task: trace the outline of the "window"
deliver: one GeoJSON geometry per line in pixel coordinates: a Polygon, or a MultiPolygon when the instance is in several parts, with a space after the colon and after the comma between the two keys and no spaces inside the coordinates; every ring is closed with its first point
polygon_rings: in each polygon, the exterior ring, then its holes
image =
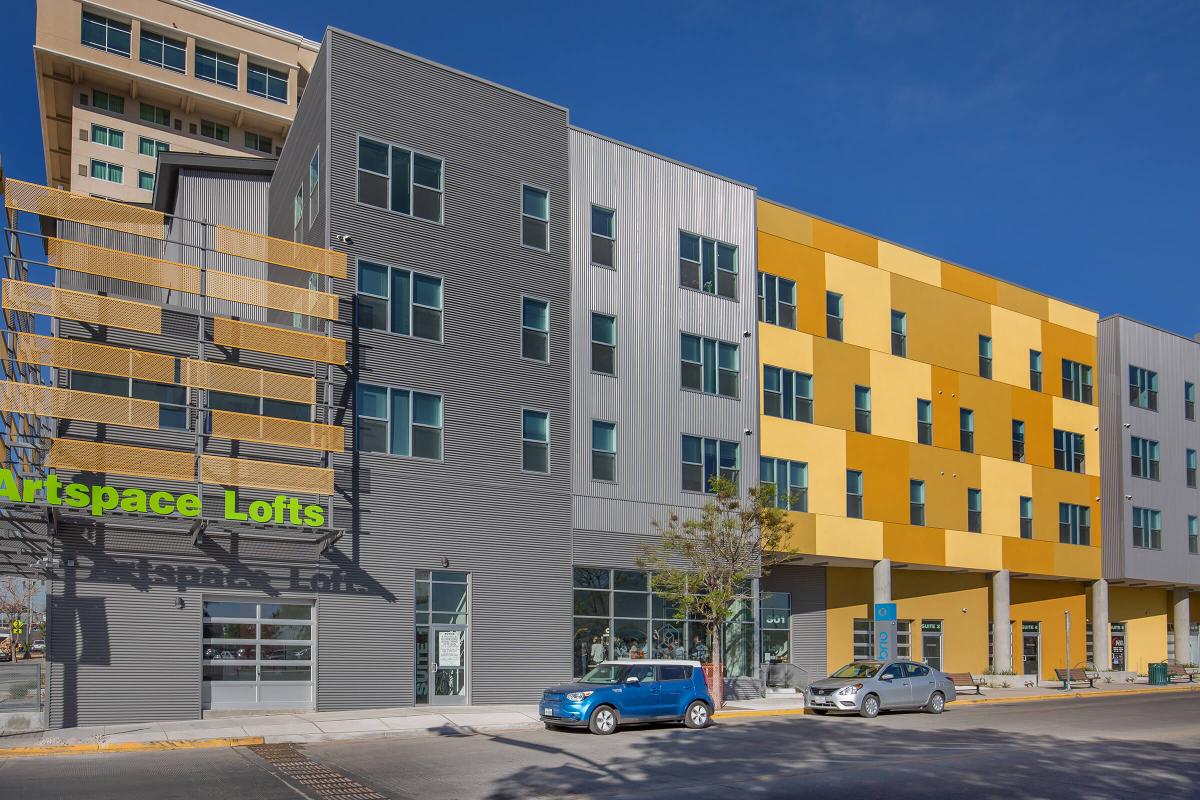
{"type": "Polygon", "coordinates": [[[441,159],[360,137],[358,155],[358,202],[438,223],[442,222],[443,206],[443,163],[441,159]]]}
{"type": "Polygon", "coordinates": [[[207,697],[284,697],[311,696],[313,672],[313,606],[310,601],[241,602],[232,600],[204,599],[203,604],[201,655],[203,691],[207,697]]]}
{"type": "Polygon", "coordinates": [[[123,132],[119,130],[99,125],[93,124],[91,127],[91,142],[119,149],[123,149],[123,132]]]}
{"type": "Polygon", "coordinates": [[[807,512],[808,478],[808,463],[763,457],[760,460],[760,486],[770,486],[775,492],[775,504],[780,508],[803,512],[807,512]]]}
{"type": "Polygon", "coordinates": [[[907,357],[907,317],[906,313],[893,309],[891,312],[891,350],[893,355],[903,357],[907,357]]]}
{"type": "Polygon", "coordinates": [[[790,648],[791,596],[789,592],[760,592],[760,651],[763,663],[772,664],[785,664],[790,662],[790,648]]]}
{"type": "Polygon", "coordinates": [[[1153,509],[1134,507],[1132,515],[1133,525],[1133,546],[1137,548],[1161,550],[1161,512],[1153,509]]]}
{"type": "Polygon", "coordinates": [[[154,173],[138,170],[138,185],[141,190],[153,191],[155,182],[155,175],[154,173]]]}
{"type": "Polygon", "coordinates": [[[764,413],[771,416],[811,423],[813,419],[813,380],[811,375],[771,366],[764,366],[764,387],[763,391],[764,413]]]}
{"type": "Polygon", "coordinates": [[[391,332],[441,342],[443,321],[443,287],[442,278],[364,261],[358,261],[358,323],[360,327],[391,332]]]}
{"type": "Polygon", "coordinates": [[[682,438],[682,490],[692,492],[712,492],[711,480],[718,475],[727,478],[736,484],[739,480],[740,468],[740,449],[738,443],[685,435],[682,438]]]}
{"type": "Polygon", "coordinates": [[[980,489],[974,488],[967,488],[967,526],[968,532],[976,533],[980,533],[982,528],[982,493],[980,489]]]}
{"type": "Polygon", "coordinates": [[[168,109],[146,103],[140,103],[139,114],[141,120],[147,122],[167,127],[171,126],[171,113],[168,109]]]}
{"type": "Polygon", "coordinates": [[[1012,460],[1019,463],[1025,463],[1025,425],[1024,421],[1014,419],[1012,422],[1012,460]]]}
{"type": "Polygon", "coordinates": [[[974,412],[970,409],[960,409],[960,449],[964,452],[974,452],[974,412]]]}
{"type": "Polygon", "coordinates": [[[1133,477],[1155,480],[1159,480],[1160,476],[1159,449],[1159,442],[1148,440],[1137,437],[1131,437],[1131,473],[1133,477]]]}
{"type": "Polygon", "coordinates": [[[124,97],[99,90],[93,90],[92,95],[92,105],[97,108],[119,114],[124,114],[124,97]]]}
{"type": "Polygon", "coordinates": [[[143,28],[140,35],[139,57],[141,62],[181,73],[186,73],[186,42],[170,38],[143,28]]]}
{"type": "Polygon", "coordinates": [[[360,384],[358,388],[357,417],[358,421],[358,449],[368,452],[378,452],[414,458],[441,459],[443,448],[443,398],[439,395],[408,390],[360,384]]]}
{"type": "Polygon", "coordinates": [[[524,246],[545,251],[549,249],[548,240],[548,231],[549,209],[548,192],[528,185],[522,185],[522,199],[521,242],[524,246]]]}
{"type": "Polygon", "coordinates": [[[296,241],[298,241],[304,213],[303,189],[298,189],[294,197],[293,210],[293,227],[296,241]]]}
{"type": "Polygon", "coordinates": [[[219,410],[307,422],[311,420],[312,408],[306,404],[210,390],[208,394],[208,405],[211,410],[219,410]]]}
{"type": "Polygon", "coordinates": [[[234,89],[238,89],[238,57],[224,54],[202,47],[196,47],[194,62],[194,73],[196,78],[234,89]]]}
{"type": "Polygon", "coordinates": [[[990,379],[992,376],[992,337],[980,335],[978,340],[979,370],[979,375],[984,378],[990,379]]]}
{"type": "Polygon", "coordinates": [[[522,412],[522,469],[529,472],[549,473],[549,413],[541,411],[525,409],[522,412]]]}
{"type": "Polygon", "coordinates": [[[910,524],[917,526],[925,526],[925,482],[921,480],[910,480],[910,524]]]}
{"type": "MultiPolygon", "coordinates": [[[[72,370],[69,377],[70,389],[119,397],[128,397],[157,402],[159,406],[158,427],[184,430],[188,429],[188,389],[176,383],[172,384],[157,383],[136,379],[89,373],[72,370]]],[[[180,361],[175,359],[175,381],[180,379],[180,361]]]]}
{"type": "Polygon", "coordinates": [[[616,423],[597,421],[593,420],[592,425],[592,442],[591,459],[592,479],[603,481],[616,481],[616,423]]]}
{"type": "Polygon", "coordinates": [[[917,440],[919,444],[928,445],[933,445],[932,427],[933,423],[932,412],[932,401],[923,399],[917,399],[917,440]]]}
{"type": "Polygon", "coordinates": [[[1020,537],[1024,539],[1033,539],[1033,498],[1022,496],[1019,499],[1019,525],[1020,537]]]}
{"type": "Polygon", "coordinates": [[[1069,399],[1088,404],[1092,404],[1092,367],[1068,360],[1062,359],[1062,383],[1063,397],[1069,399]]]}
{"type": "Polygon", "coordinates": [[[273,142],[270,137],[247,131],[244,135],[245,147],[268,155],[273,152],[273,142]]]}
{"type": "Polygon", "coordinates": [[[1030,389],[1038,392],[1042,391],[1042,352],[1030,349],[1029,354],[1029,373],[1030,389]]]}
{"type": "Polygon", "coordinates": [[[856,432],[871,433],[871,388],[855,385],[854,390],[855,428],[856,432]]]}
{"type": "Polygon", "coordinates": [[[1185,483],[1188,488],[1197,488],[1197,451],[1194,449],[1187,449],[1185,459],[1185,483]]]}
{"type": "Polygon", "coordinates": [[[615,266],[615,211],[592,205],[591,210],[591,263],[610,268],[615,266]]]}
{"type": "Polygon", "coordinates": [[[315,221],[319,211],[320,201],[319,183],[320,179],[320,148],[318,145],[309,164],[308,177],[309,224],[310,228],[315,221]]]}
{"type": "Polygon", "coordinates": [[[591,317],[591,368],[593,372],[611,376],[615,374],[616,344],[616,317],[592,312],[591,317]]]}
{"type": "Polygon", "coordinates": [[[1072,472],[1081,473],[1085,471],[1084,436],[1081,434],[1055,429],[1053,433],[1054,441],[1054,468],[1072,472]]]}
{"type": "Polygon", "coordinates": [[[1059,524],[1060,532],[1060,543],[1082,545],[1090,545],[1090,508],[1086,506],[1067,503],[1060,503],[1060,520],[1059,524]]]}
{"type": "Polygon", "coordinates": [[[1185,420],[1195,421],[1195,410],[1196,404],[1195,393],[1195,384],[1190,382],[1184,382],[1184,410],[1185,420]]]}
{"type": "Polygon", "coordinates": [[[766,273],[758,272],[759,321],[792,329],[796,329],[796,285],[794,281],[766,273]]]}
{"type": "Polygon", "coordinates": [[[737,299],[736,283],[738,267],[736,246],[680,231],[679,240],[679,257],[680,285],[730,299],[737,299]]]}
{"type": "Polygon", "coordinates": [[[123,182],[123,167],[120,165],[93,159],[90,163],[90,171],[91,177],[119,184],[123,182]]]}
{"type": "Polygon", "coordinates": [[[681,386],[685,389],[734,398],[738,397],[739,354],[738,345],[681,333],[681,386]]]}
{"type": "Polygon", "coordinates": [[[847,470],[846,477],[847,481],[846,493],[847,517],[861,519],[863,515],[863,472],[858,470],[847,470]]]}
{"type": "Polygon", "coordinates": [[[544,362],[549,362],[548,347],[549,314],[547,302],[527,297],[522,297],[522,357],[544,362]]]}
{"type": "MultiPolygon", "coordinates": [[[[870,660],[874,659],[873,623],[871,619],[854,619],[853,626],[853,659],[857,661],[870,660]]],[[[899,659],[909,659],[911,654],[911,620],[898,620],[895,647],[895,657],[899,659]]],[[[892,665],[900,669],[899,665],[892,665]]]]}
{"type": "Polygon", "coordinates": [[[247,75],[247,93],[263,97],[282,103],[288,103],[288,74],[249,61],[247,75]]]}
{"type": "Polygon", "coordinates": [[[129,24],[87,12],[83,12],[82,19],[81,42],[85,45],[109,52],[120,56],[129,57],[131,44],[131,28],[129,24]]]}
{"type": "Polygon", "coordinates": [[[160,153],[169,151],[169,144],[165,142],[155,140],[140,135],[139,140],[139,153],[144,156],[157,157],[160,153]]]}
{"type": "Polygon", "coordinates": [[[200,133],[204,137],[228,143],[230,140],[230,131],[228,126],[211,121],[202,119],[200,125],[200,133]]]}
{"type": "Polygon", "coordinates": [[[1188,547],[1189,554],[1200,554],[1200,517],[1189,515],[1187,519],[1188,547]]]}
{"type": "Polygon", "coordinates": [[[1129,401],[1131,406],[1157,411],[1158,378],[1156,372],[1130,365],[1129,370],[1129,401]]]}
{"type": "Polygon", "coordinates": [[[827,338],[839,341],[843,341],[843,314],[844,308],[843,295],[826,291],[826,306],[827,338]]]}

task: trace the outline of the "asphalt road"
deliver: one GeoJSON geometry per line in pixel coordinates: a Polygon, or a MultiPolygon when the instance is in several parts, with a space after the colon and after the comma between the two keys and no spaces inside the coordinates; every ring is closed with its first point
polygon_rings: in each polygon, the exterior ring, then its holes
{"type": "Polygon", "coordinates": [[[1120,798],[1124,800],[1200,797],[1200,694],[1179,694],[949,708],[940,718],[918,713],[888,714],[876,719],[803,717],[726,721],[702,732],[663,726],[622,730],[610,737],[538,730],[487,735],[350,740],[255,752],[247,748],[0,760],[0,796],[18,798],[265,800],[389,798],[419,800],[549,800],[679,798],[910,798],[1120,798]]]}

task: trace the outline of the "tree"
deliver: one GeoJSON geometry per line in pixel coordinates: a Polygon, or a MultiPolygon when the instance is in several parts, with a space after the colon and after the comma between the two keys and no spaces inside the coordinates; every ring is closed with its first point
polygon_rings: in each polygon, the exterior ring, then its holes
{"type": "MultiPolygon", "coordinates": [[[[9,644],[15,662],[16,654],[17,636],[12,633],[12,621],[27,616],[31,622],[32,616],[31,605],[38,588],[38,582],[33,579],[14,576],[2,576],[0,580],[0,618],[8,622],[10,631],[9,644]]],[[[22,636],[25,643],[25,657],[29,658],[28,638],[30,625],[26,625],[26,629],[22,636]]]]}
{"type": "Polygon", "coordinates": [[[713,631],[713,696],[717,707],[723,706],[723,625],[739,602],[752,602],[752,580],[766,573],[768,566],[781,560],[780,543],[793,527],[785,509],[777,507],[775,487],[768,484],[750,489],[745,499],[739,497],[737,484],[724,476],[714,476],[709,483],[713,496],[700,511],[699,516],[683,519],[673,512],[665,523],[656,520],[653,524],[660,537],[658,545],[644,545],[637,561],[639,567],[652,571],[652,589],[675,607],[675,617],[709,620],[713,631]]]}

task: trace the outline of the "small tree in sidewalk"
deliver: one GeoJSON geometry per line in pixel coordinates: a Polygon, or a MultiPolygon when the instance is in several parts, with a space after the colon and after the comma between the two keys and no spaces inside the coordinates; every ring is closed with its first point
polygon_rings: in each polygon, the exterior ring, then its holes
{"type": "Polygon", "coordinates": [[[733,614],[737,604],[752,604],[751,581],[765,573],[770,565],[780,560],[779,545],[792,528],[786,510],[777,507],[775,488],[770,484],[750,489],[746,498],[739,497],[737,484],[724,476],[714,476],[710,482],[712,496],[696,517],[682,519],[674,513],[664,522],[656,521],[652,524],[661,537],[658,545],[644,545],[637,562],[640,567],[652,571],[652,589],[674,607],[676,617],[712,621],[713,697],[717,708],[723,705],[724,622],[733,614]]]}

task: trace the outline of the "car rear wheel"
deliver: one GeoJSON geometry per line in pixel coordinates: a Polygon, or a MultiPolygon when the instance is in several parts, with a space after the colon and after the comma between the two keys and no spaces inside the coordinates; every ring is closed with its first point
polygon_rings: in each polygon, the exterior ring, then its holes
{"type": "Polygon", "coordinates": [[[610,706],[598,706],[591,714],[589,718],[589,729],[593,734],[600,735],[607,735],[611,734],[615,731],[617,723],[617,718],[615,710],[610,706]]]}
{"type": "Polygon", "coordinates": [[[707,704],[699,700],[695,700],[689,705],[685,713],[684,719],[684,723],[688,728],[697,729],[701,729],[707,727],[711,721],[711,716],[707,704]]]}
{"type": "Polygon", "coordinates": [[[880,705],[878,697],[873,694],[868,694],[862,701],[859,712],[860,716],[866,718],[874,718],[878,716],[880,709],[880,705]]]}
{"type": "Polygon", "coordinates": [[[945,697],[940,691],[934,691],[924,709],[927,713],[934,714],[940,714],[944,710],[945,704],[945,697]]]}

